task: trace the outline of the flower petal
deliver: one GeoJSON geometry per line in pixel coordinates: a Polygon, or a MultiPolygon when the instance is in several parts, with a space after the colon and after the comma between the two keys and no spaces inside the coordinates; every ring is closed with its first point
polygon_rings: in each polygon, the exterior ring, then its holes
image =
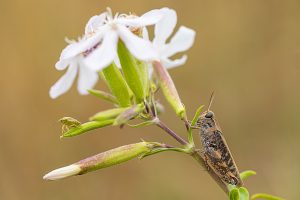
{"type": "Polygon", "coordinates": [[[137,27],[141,27],[155,24],[156,23],[162,18],[163,14],[161,10],[163,9],[155,9],[146,13],[139,17],[131,18],[122,17],[117,19],[117,23],[129,26],[137,27]]]}
{"type": "Polygon", "coordinates": [[[102,42],[91,54],[87,56],[84,62],[91,70],[98,71],[109,65],[113,61],[116,56],[118,37],[117,33],[114,31],[107,29],[102,42]]]}
{"type": "Polygon", "coordinates": [[[185,51],[191,47],[193,45],[195,37],[195,31],[189,28],[182,26],[180,28],[171,40],[169,44],[166,45],[163,52],[162,53],[164,57],[169,57],[179,52],[185,51]]]}
{"type": "Polygon", "coordinates": [[[99,27],[103,26],[107,15],[107,12],[105,12],[99,15],[96,15],[90,18],[87,24],[86,25],[85,30],[85,34],[89,34],[95,32],[99,27]]]}
{"type": "Polygon", "coordinates": [[[121,25],[119,25],[118,28],[118,30],[120,37],[125,44],[129,51],[137,58],[144,61],[149,61],[157,58],[158,56],[155,51],[152,44],[148,41],[141,38],[135,35],[131,32],[125,27],[121,25]]]}
{"type": "Polygon", "coordinates": [[[63,59],[59,60],[55,65],[55,68],[58,70],[62,70],[66,69],[66,68],[70,63],[70,59],[63,59]]]}
{"type": "Polygon", "coordinates": [[[74,81],[77,73],[78,67],[76,62],[74,60],[69,67],[66,73],[50,88],[50,97],[54,99],[68,91],[72,85],[72,84],[74,81]]]}
{"type": "Polygon", "coordinates": [[[68,45],[62,52],[60,58],[60,60],[67,59],[71,58],[90,49],[100,42],[103,36],[103,32],[105,31],[99,31],[94,35],[86,39],[82,39],[81,41],[74,43],[68,45]]]}
{"type": "Polygon", "coordinates": [[[78,83],[77,88],[80,94],[84,95],[88,94],[88,90],[93,88],[97,82],[98,80],[98,76],[97,72],[93,71],[86,66],[82,63],[80,63],[79,72],[78,83]]]}
{"type": "Polygon", "coordinates": [[[153,41],[154,45],[161,45],[165,44],[165,43],[168,38],[172,33],[173,32],[176,25],[177,19],[177,15],[174,9],[164,8],[162,9],[161,9],[164,14],[162,18],[155,26],[155,36],[153,41]]]}
{"type": "Polygon", "coordinates": [[[146,27],[143,27],[142,35],[143,39],[148,40],[150,40],[149,37],[148,31],[146,27]]]}
{"type": "Polygon", "coordinates": [[[161,59],[162,65],[168,69],[169,69],[182,65],[186,62],[187,58],[187,57],[188,56],[184,55],[179,59],[171,60],[167,58],[161,59]]]}

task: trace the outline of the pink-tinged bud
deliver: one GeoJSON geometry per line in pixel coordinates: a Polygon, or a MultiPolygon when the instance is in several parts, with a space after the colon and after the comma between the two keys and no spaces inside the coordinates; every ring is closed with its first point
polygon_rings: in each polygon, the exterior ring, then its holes
{"type": "Polygon", "coordinates": [[[174,83],[167,70],[162,66],[160,62],[156,61],[153,64],[154,71],[157,79],[158,79],[159,84],[165,97],[171,106],[175,111],[178,116],[182,119],[185,119],[186,117],[186,113],[185,108],[181,101],[174,83]]]}
{"type": "Polygon", "coordinates": [[[144,104],[138,104],[128,108],[118,116],[115,120],[113,125],[120,125],[125,124],[125,123],[139,115],[143,111],[145,107],[144,108],[144,104]]]}
{"type": "Polygon", "coordinates": [[[127,161],[137,157],[142,157],[153,154],[158,150],[165,147],[164,145],[159,143],[153,142],[139,142],[141,143],[136,143],[123,146],[101,153],[85,159],[71,165],[54,170],[44,176],[43,179],[48,180],[56,180],[66,178],[71,176],[84,174],[89,172],[108,167],[116,165],[127,161]]]}

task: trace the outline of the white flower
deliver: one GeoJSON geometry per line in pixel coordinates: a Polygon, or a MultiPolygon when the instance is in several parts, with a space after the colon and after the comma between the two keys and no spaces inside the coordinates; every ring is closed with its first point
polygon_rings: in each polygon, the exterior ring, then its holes
{"type": "Polygon", "coordinates": [[[92,17],[88,23],[86,29],[95,31],[99,35],[98,40],[101,44],[91,52],[91,54],[86,57],[85,62],[91,69],[97,71],[102,69],[110,64],[114,61],[118,62],[117,52],[117,48],[118,40],[121,39],[130,52],[138,59],[145,61],[149,61],[154,59],[157,55],[152,45],[149,41],[143,39],[133,33],[133,32],[142,28],[146,26],[151,25],[157,23],[161,19],[162,15],[162,11],[157,9],[150,11],[139,17],[133,15],[117,14],[113,17],[111,12],[108,8],[104,22],[102,15],[92,17]]]}
{"type": "Polygon", "coordinates": [[[93,16],[88,22],[85,28],[85,35],[77,42],[73,42],[66,47],[62,52],[59,60],[56,64],[56,69],[61,70],[68,68],[67,72],[50,88],[50,97],[55,98],[68,91],[72,85],[76,77],[79,72],[78,87],[79,94],[88,94],[87,90],[92,88],[96,83],[98,79],[98,76],[96,72],[106,67],[114,61],[118,64],[119,62],[117,55],[117,45],[119,38],[121,39],[132,54],[139,59],[146,61],[153,59],[157,56],[151,43],[135,35],[132,31],[137,30],[143,27],[157,23],[161,19],[162,15],[161,10],[152,10],[139,17],[132,15],[120,15],[112,16],[110,9],[108,11],[96,16],[93,16]]]}
{"type": "Polygon", "coordinates": [[[98,79],[98,76],[96,72],[89,69],[83,61],[85,53],[81,51],[74,51],[74,49],[81,48],[83,49],[83,39],[78,42],[74,42],[70,44],[63,50],[59,61],[55,64],[56,69],[60,70],[64,70],[68,67],[67,71],[50,89],[50,94],[51,98],[56,98],[70,89],[76,77],[79,72],[78,83],[77,87],[80,94],[87,94],[88,92],[87,90],[92,88],[96,83],[98,79]]]}
{"type": "Polygon", "coordinates": [[[169,58],[177,53],[185,51],[189,49],[193,45],[195,37],[195,31],[182,25],[172,38],[168,44],[166,44],[166,41],[170,36],[174,30],[177,21],[177,17],[176,13],[173,9],[165,8],[161,9],[163,13],[163,17],[155,26],[155,30],[153,42],[154,47],[158,54],[158,59],[164,67],[169,68],[175,67],[183,64],[187,61],[187,56],[183,55],[180,59],[172,60],[169,58]]]}

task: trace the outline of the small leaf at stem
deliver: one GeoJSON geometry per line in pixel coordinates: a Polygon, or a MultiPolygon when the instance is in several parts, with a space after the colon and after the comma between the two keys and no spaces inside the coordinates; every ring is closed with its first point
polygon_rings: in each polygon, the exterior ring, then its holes
{"type": "Polygon", "coordinates": [[[108,126],[113,124],[114,120],[115,119],[111,119],[109,120],[99,121],[95,121],[87,122],[78,126],[71,128],[61,136],[61,138],[66,137],[71,137],[79,135],[94,129],[96,129],[108,126]]]}
{"type": "Polygon", "coordinates": [[[243,181],[244,180],[251,176],[256,175],[256,172],[252,170],[248,170],[240,173],[240,177],[243,181]]]}
{"type": "Polygon", "coordinates": [[[115,97],[112,95],[103,91],[92,89],[88,90],[88,91],[90,94],[100,98],[107,101],[112,103],[114,104],[118,104],[118,102],[116,98],[117,97],[115,97]]]}
{"type": "Polygon", "coordinates": [[[191,122],[191,126],[195,126],[195,123],[196,125],[198,118],[199,120],[199,116],[201,115],[202,110],[204,107],[204,105],[201,105],[196,111],[194,116],[191,122]]]}

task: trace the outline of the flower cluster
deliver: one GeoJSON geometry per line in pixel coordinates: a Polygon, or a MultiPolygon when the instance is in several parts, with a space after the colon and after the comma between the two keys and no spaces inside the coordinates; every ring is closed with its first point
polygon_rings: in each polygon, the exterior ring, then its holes
{"type": "Polygon", "coordinates": [[[183,52],[191,47],[194,41],[195,35],[195,31],[187,27],[181,26],[175,35],[171,38],[169,43],[165,43],[174,30],[177,20],[176,12],[168,8],[164,8],[152,10],[146,13],[141,16],[137,16],[132,14],[118,14],[113,15],[109,7],[106,12],[102,13],[91,18],[86,25],[84,35],[77,41],[67,41],[69,44],[62,52],[59,60],[55,66],[57,70],[63,70],[67,69],[65,74],[50,88],[50,95],[53,99],[69,91],[78,73],[78,82],[77,87],[80,94],[88,94],[88,90],[92,89],[97,82],[101,71],[113,63],[120,68],[122,63],[118,54],[119,43],[123,43],[128,50],[136,60],[143,62],[149,67],[148,71],[152,71],[151,66],[153,62],[160,62],[166,68],[176,67],[185,63],[187,58],[186,54],[179,59],[173,60],[169,58],[179,52],[183,52]],[[154,24],[154,37],[152,41],[149,39],[147,27],[154,24]]]}

